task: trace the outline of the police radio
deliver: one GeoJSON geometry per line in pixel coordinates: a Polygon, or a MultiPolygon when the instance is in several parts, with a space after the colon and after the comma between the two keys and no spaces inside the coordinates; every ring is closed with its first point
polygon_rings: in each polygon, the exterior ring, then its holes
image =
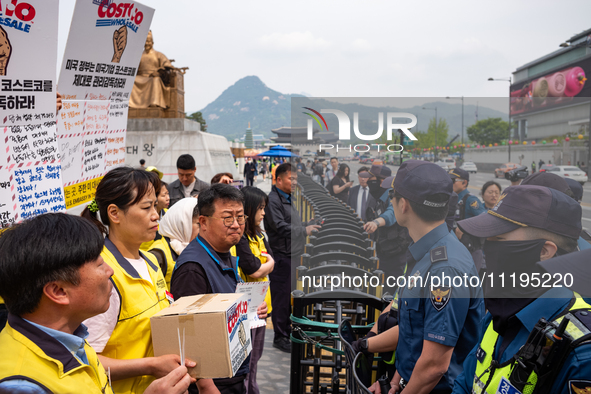
{"type": "Polygon", "coordinates": [[[509,379],[510,383],[521,392],[526,391],[533,394],[545,394],[549,393],[556,378],[571,351],[584,342],[591,340],[591,331],[572,314],[568,313],[561,319],[549,322],[543,317],[537,322],[524,345],[514,357],[515,365],[509,379]],[[535,385],[532,392],[532,385],[535,385]]]}

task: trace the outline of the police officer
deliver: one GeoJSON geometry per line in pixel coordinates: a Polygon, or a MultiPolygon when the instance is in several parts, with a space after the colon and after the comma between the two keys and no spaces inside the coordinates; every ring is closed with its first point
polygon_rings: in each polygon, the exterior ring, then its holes
{"type": "MultiPolygon", "coordinates": [[[[556,281],[550,286],[538,284],[535,279],[545,273],[538,262],[549,263],[555,255],[567,255],[577,249],[577,239],[581,231],[581,207],[564,193],[542,186],[522,185],[507,188],[493,209],[482,215],[458,222],[461,231],[485,238],[484,251],[487,260],[488,274],[484,285],[486,306],[489,312],[483,321],[479,342],[466,359],[463,372],[456,380],[453,393],[582,393],[591,391],[591,346],[587,344],[571,348],[570,339],[577,339],[590,329],[591,323],[588,318],[591,307],[577,294],[556,281]],[[564,335],[559,330],[547,336],[541,332],[550,327],[549,321],[556,325],[566,319],[565,315],[570,319],[564,335]],[[501,277],[510,278],[513,273],[518,280],[514,285],[512,281],[501,282],[501,277]]],[[[562,268],[554,263],[549,267],[562,268]]]]}
{"type": "MultiPolygon", "coordinates": [[[[537,172],[539,173],[531,174],[522,181],[521,185],[531,185],[544,186],[562,192],[576,201],[580,204],[580,195],[582,198],[582,188],[579,183],[570,179],[561,177],[555,174],[547,172],[537,172]],[[580,192],[577,186],[581,189],[580,192]]],[[[583,229],[577,241],[579,250],[591,249],[591,245],[585,237],[588,237],[588,232],[583,229]]]]}
{"type": "MultiPolygon", "coordinates": [[[[449,277],[469,275],[477,275],[471,256],[454,235],[449,232],[445,220],[452,191],[452,181],[445,171],[433,163],[409,159],[401,165],[390,192],[392,206],[398,223],[407,228],[413,241],[409,248],[407,284],[399,290],[399,325],[381,334],[364,340],[360,347],[363,351],[378,352],[396,349],[396,372],[391,382],[393,394],[403,389],[409,392],[451,393],[454,380],[461,371],[461,363],[477,341],[479,324],[484,312],[481,288],[442,280],[444,275],[449,277]]],[[[373,390],[380,392],[374,383],[373,390]]]]}
{"type": "MultiPolygon", "coordinates": [[[[470,194],[468,190],[469,178],[469,173],[461,168],[455,168],[448,173],[453,182],[453,190],[458,196],[456,220],[461,220],[479,215],[486,212],[486,207],[480,201],[478,197],[470,194]]],[[[462,232],[456,228],[456,234],[462,243],[467,247],[471,254],[478,272],[485,268],[484,257],[482,251],[482,241],[477,238],[462,234],[462,232]]]]}
{"type": "Polygon", "coordinates": [[[468,190],[469,178],[469,173],[461,168],[455,168],[448,173],[453,182],[453,191],[458,194],[458,203],[461,204],[462,211],[460,213],[460,220],[480,215],[486,211],[486,209],[477,196],[470,194],[468,190]]]}
{"type": "MultiPolygon", "coordinates": [[[[405,262],[405,255],[409,245],[412,240],[408,234],[408,230],[397,223],[393,208],[388,197],[388,190],[391,189],[394,178],[391,174],[391,170],[387,166],[381,165],[373,165],[369,171],[372,176],[368,181],[368,186],[372,195],[376,198],[377,202],[375,212],[376,217],[370,219],[364,226],[365,231],[371,234],[378,230],[377,243],[377,254],[381,262],[380,269],[384,271],[386,276],[398,276],[404,274],[405,262]]],[[[385,289],[394,290],[395,287],[385,284],[385,289]]]]}

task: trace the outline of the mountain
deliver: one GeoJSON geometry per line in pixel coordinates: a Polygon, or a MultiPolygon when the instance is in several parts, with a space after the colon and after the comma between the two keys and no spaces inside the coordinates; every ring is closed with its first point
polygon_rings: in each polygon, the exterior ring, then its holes
{"type": "Polygon", "coordinates": [[[269,138],[274,135],[270,130],[283,126],[290,126],[291,118],[291,97],[303,97],[297,94],[290,95],[278,92],[269,88],[256,76],[248,76],[241,79],[227,89],[214,101],[201,110],[204,118],[208,126],[207,131],[214,134],[222,135],[230,139],[239,138],[244,135],[249,122],[254,134],[262,134],[269,138]]]}
{"type": "MultiPolygon", "coordinates": [[[[435,115],[433,110],[423,110],[422,107],[432,108],[437,107],[438,119],[446,119],[449,126],[449,137],[453,138],[460,133],[462,120],[461,111],[461,103],[444,100],[425,103],[421,105],[409,107],[405,103],[405,98],[400,98],[396,102],[401,104],[396,107],[375,107],[354,103],[344,104],[311,97],[306,94],[283,94],[268,87],[256,76],[248,76],[239,80],[233,85],[229,87],[214,101],[201,110],[208,127],[207,132],[224,136],[231,140],[243,137],[249,121],[254,134],[263,134],[266,138],[276,136],[270,130],[283,126],[290,127],[292,122],[291,105],[294,97],[294,125],[305,126],[308,117],[302,113],[301,107],[307,106],[318,109],[339,109],[348,113],[352,121],[354,112],[359,112],[360,130],[366,134],[376,133],[376,112],[408,112],[416,115],[418,119],[417,129],[425,132],[429,121],[435,115]]],[[[506,120],[506,114],[487,107],[481,102],[478,111],[478,119],[485,119],[491,117],[500,117],[506,120]]],[[[464,130],[475,123],[476,105],[464,105],[464,130]]],[[[325,116],[330,131],[338,130],[337,120],[334,115],[325,116]]],[[[466,131],[463,138],[468,141],[466,131]]]]}

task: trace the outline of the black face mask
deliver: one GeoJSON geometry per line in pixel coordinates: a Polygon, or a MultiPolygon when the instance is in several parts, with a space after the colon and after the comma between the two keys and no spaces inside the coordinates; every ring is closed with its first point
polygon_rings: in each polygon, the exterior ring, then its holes
{"type": "Polygon", "coordinates": [[[490,279],[485,280],[484,287],[485,305],[493,317],[493,327],[497,333],[503,335],[507,327],[508,320],[518,312],[549,289],[531,286],[521,287],[520,274],[525,273],[531,278],[531,273],[542,273],[541,269],[536,264],[540,259],[541,252],[546,240],[539,239],[524,241],[485,241],[483,249],[487,268],[488,276],[492,273],[494,280],[492,288],[490,279]],[[501,276],[504,272],[504,287],[501,286],[501,276]],[[515,287],[513,287],[513,279],[511,275],[515,272],[515,287]]]}
{"type": "Polygon", "coordinates": [[[381,185],[381,181],[380,181],[376,179],[372,180],[368,180],[367,183],[370,193],[373,197],[377,200],[383,195],[386,189],[384,189],[379,185],[381,185]]]}

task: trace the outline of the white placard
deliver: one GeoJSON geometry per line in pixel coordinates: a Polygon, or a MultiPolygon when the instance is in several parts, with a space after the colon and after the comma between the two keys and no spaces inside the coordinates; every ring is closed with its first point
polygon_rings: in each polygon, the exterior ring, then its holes
{"type": "Polygon", "coordinates": [[[64,156],[64,181],[67,207],[71,208],[89,201],[93,198],[96,186],[104,174],[110,169],[125,164],[125,139],[129,99],[153,15],[154,10],[137,2],[121,2],[110,0],[78,0],[74,12],[59,78],[58,88],[64,99],[64,108],[58,117],[58,137],[64,156]]]}
{"type": "Polygon", "coordinates": [[[266,281],[260,281],[258,282],[248,282],[238,283],[236,289],[236,293],[245,293],[248,300],[248,319],[251,329],[267,325],[265,321],[258,318],[257,309],[264,301],[270,282],[266,281]]]}
{"type": "Polygon", "coordinates": [[[5,228],[14,223],[42,213],[64,211],[65,207],[55,114],[56,108],[55,80],[57,51],[58,0],[13,0],[0,2],[0,228],[5,228]]]}

